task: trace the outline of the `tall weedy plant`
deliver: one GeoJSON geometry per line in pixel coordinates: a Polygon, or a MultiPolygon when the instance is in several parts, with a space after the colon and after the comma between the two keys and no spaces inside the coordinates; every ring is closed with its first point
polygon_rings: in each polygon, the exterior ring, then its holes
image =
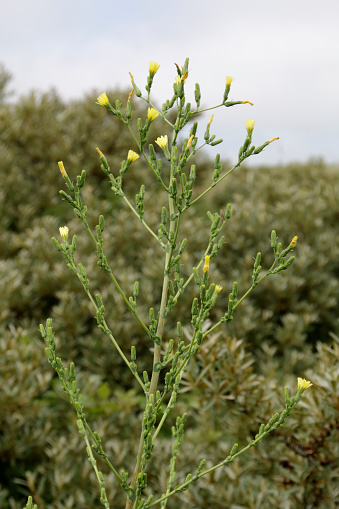
{"type": "MultiPolygon", "coordinates": [[[[151,90],[154,78],[160,66],[150,61],[145,95],[140,91],[131,74],[133,89],[129,96],[125,112],[121,112],[121,103],[117,99],[113,107],[105,92],[98,97],[97,102],[120,120],[138,147],[138,152],[130,150],[119,171],[111,169],[105,156],[97,147],[102,169],[114,194],[120,198],[137,218],[156,249],[163,251],[164,264],[161,300],[149,309],[149,319],[144,321],[138,311],[139,282],[135,281],[133,293],[130,297],[121,286],[113,264],[106,258],[103,240],[104,218],[101,214],[94,232],[87,222],[87,208],[83,201],[81,193],[85,183],[86,172],[82,171],[73,185],[61,161],[58,165],[69,192],[60,191],[86,229],[96,251],[100,268],[105,271],[131,313],[131,319],[144,330],[145,341],[153,352],[149,373],[138,371],[136,347],[132,346],[130,356],[125,355],[114,333],[114,325],[105,314],[105,306],[100,294],[93,295],[90,280],[83,265],[75,261],[77,242],[75,234],[69,241],[69,229],[65,226],[60,228],[62,242],[52,239],[56,248],[64,257],[68,268],[78,277],[95,311],[98,327],[110,340],[139,386],[144,399],[144,409],[134,470],[130,473],[120,469],[105,451],[104,439],[89,425],[77,382],[74,364],[66,368],[56,353],[56,344],[51,319],[47,320],[46,326],[40,325],[40,331],[48,346],[46,350],[49,362],[58,374],[61,384],[76,412],[78,429],[85,442],[88,458],[96,474],[100,490],[100,500],[105,509],[112,507],[106,492],[105,481],[96,461],[104,461],[126,493],[126,509],[144,509],[154,507],[165,508],[169,499],[177,493],[186,490],[203,476],[226,465],[258,443],[272,431],[283,425],[311,383],[298,377],[298,387],[294,396],[290,397],[288,387],[284,389],[285,409],[274,414],[267,423],[262,423],[254,439],[241,449],[236,442],[223,461],[209,468],[205,468],[205,459],[197,460],[196,471],[188,473],[184,482],[176,483],[176,459],[183,441],[187,414],[178,417],[172,428],[173,439],[172,452],[168,466],[168,481],[164,493],[153,494],[148,486],[147,475],[150,457],[156,453],[157,437],[175,405],[180,392],[181,380],[191,358],[197,354],[204,339],[215,330],[231,321],[237,308],[255,287],[266,278],[286,270],[296,258],[289,255],[296,245],[296,236],[285,249],[277,240],[276,231],[272,231],[270,240],[274,258],[268,270],[262,269],[260,252],[255,255],[251,285],[239,295],[237,282],[233,283],[224,314],[213,324],[207,320],[222,290],[221,286],[213,282],[213,272],[210,263],[224,246],[223,231],[232,214],[230,203],[219,212],[208,212],[210,228],[206,235],[206,248],[186,281],[181,272],[181,260],[189,238],[181,238],[180,228],[186,212],[251,156],[259,153],[277,138],[272,139],[256,147],[251,143],[255,120],[247,120],[245,140],[239,150],[237,163],[231,169],[223,170],[219,153],[215,159],[210,185],[200,194],[195,192],[196,168],[190,161],[204,146],[215,146],[223,141],[211,133],[212,115],[207,123],[203,141],[199,142],[197,134],[198,123],[194,120],[200,113],[218,108],[252,103],[248,101],[228,101],[232,78],[227,76],[225,91],[220,104],[207,108],[201,108],[200,85],[195,84],[195,106],[185,100],[185,88],[189,77],[188,58],[181,69],[176,65],[177,74],[174,80],[172,97],[159,108],[151,101],[151,90]],[[155,232],[148,223],[144,205],[145,187],[142,184],[134,202],[125,193],[124,184],[130,167],[139,156],[144,159],[162,191],[164,197],[162,209],[159,213],[159,228],[155,232]],[[189,284],[196,286],[196,293],[191,306],[190,338],[184,338],[183,327],[175,310],[176,304],[189,284]],[[170,138],[165,134],[154,141],[161,150],[161,157],[156,152],[153,144],[148,141],[150,125],[159,117],[172,133],[170,138]],[[133,93],[148,105],[147,118],[137,120],[137,133],[133,129],[131,123],[133,93]],[[177,321],[177,337],[172,339],[165,338],[165,322],[177,321]],[[184,141],[180,135],[192,121],[188,137],[184,141]]],[[[31,497],[26,507],[34,507],[31,497]]]]}

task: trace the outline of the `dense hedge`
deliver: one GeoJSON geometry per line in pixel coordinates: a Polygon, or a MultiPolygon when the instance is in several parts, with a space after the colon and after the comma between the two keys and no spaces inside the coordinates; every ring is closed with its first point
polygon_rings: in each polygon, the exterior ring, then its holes
{"type": "MultiPolygon", "coordinates": [[[[97,329],[92,310],[76,278],[69,272],[50,240],[65,223],[78,237],[78,258],[91,276],[91,287],[102,294],[111,328],[128,356],[131,344],[136,344],[139,369],[150,369],[151,346],[114,291],[106,274],[98,269],[95,251],[77,219],[57,193],[64,187],[56,162],[62,159],[72,180],[84,167],[88,173],[84,194],[91,226],[97,224],[99,213],[105,213],[105,250],[125,292],[131,296],[135,279],[140,281],[139,311],[147,318],[149,307],[157,304],[163,271],[162,253],[120,201],[113,196],[101,170],[96,145],[105,153],[112,168],[120,168],[121,161],[133,146],[117,121],[95,104],[95,91],[79,101],[65,103],[54,91],[44,94],[32,93],[11,104],[0,93],[0,217],[0,279],[3,287],[0,296],[0,374],[2,385],[0,396],[0,507],[20,509],[30,493],[41,508],[90,508],[99,503],[96,482],[75,425],[75,416],[45,358],[44,347],[37,332],[38,324],[52,316],[59,345],[58,353],[67,362],[74,359],[90,417],[117,465],[132,470],[136,446],[135,428],[139,427],[142,408],[140,395],[108,340],[97,329]]],[[[339,332],[337,307],[339,290],[339,168],[330,168],[314,160],[305,165],[237,170],[196,209],[189,209],[183,231],[189,240],[182,270],[185,276],[201,257],[207,241],[207,210],[214,212],[231,202],[234,213],[226,228],[226,243],[218,258],[211,261],[211,280],[224,286],[211,320],[221,316],[227,304],[227,296],[234,280],[238,281],[240,295],[250,286],[255,253],[261,250],[264,268],[272,263],[269,236],[273,227],[285,246],[298,234],[296,261],[286,273],[266,279],[236,311],[234,320],[204,344],[200,354],[185,376],[183,393],[176,412],[183,413],[188,405],[187,441],[178,457],[182,476],[195,469],[203,456],[211,465],[225,457],[235,440],[245,444],[257,431],[258,425],[283,407],[283,385],[296,389],[296,376],[307,376],[315,385],[306,394],[293,419],[247,455],[170,501],[167,507],[177,507],[178,501],[189,508],[224,507],[276,508],[335,507],[337,503],[339,402],[338,398],[339,332]]],[[[133,196],[144,181],[146,185],[145,219],[157,230],[160,220],[161,200],[155,181],[139,159],[129,170],[128,192],[133,196]]],[[[160,494],[168,481],[162,455],[170,454],[170,423],[163,431],[149,476],[160,494]]],[[[196,290],[192,284],[167,322],[166,339],[174,336],[177,319],[189,324],[191,302],[196,290]]],[[[205,158],[197,167],[200,187],[212,177],[214,163],[205,158]]],[[[124,505],[117,481],[108,474],[108,494],[118,507],[124,505]]],[[[150,134],[151,140],[164,133],[158,118],[150,134]]],[[[128,92],[111,91],[110,96],[126,99],[128,92]]]]}

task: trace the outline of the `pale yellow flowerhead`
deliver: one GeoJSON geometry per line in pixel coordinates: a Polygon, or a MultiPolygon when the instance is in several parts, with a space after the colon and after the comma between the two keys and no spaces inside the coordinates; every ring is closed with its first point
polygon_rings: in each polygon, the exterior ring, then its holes
{"type": "Polygon", "coordinates": [[[182,81],[182,77],[178,75],[175,77],[175,83],[176,85],[180,85],[182,81]]]}
{"type": "Polygon", "coordinates": [[[107,96],[106,93],[102,93],[97,99],[96,105],[97,104],[108,107],[107,106],[109,105],[109,101],[107,96]]]}
{"type": "Polygon", "coordinates": [[[210,256],[205,256],[205,261],[203,269],[204,273],[205,272],[209,271],[209,266],[210,256]]]}
{"type": "Polygon", "coordinates": [[[298,377],[298,390],[304,391],[308,388],[313,385],[310,381],[308,381],[305,379],[298,377]]]}
{"type": "Polygon", "coordinates": [[[160,148],[164,150],[168,145],[168,136],[166,135],[164,136],[159,137],[155,140],[155,144],[156,142],[160,148]]]}
{"type": "Polygon", "coordinates": [[[129,150],[127,160],[127,162],[131,163],[138,159],[139,157],[139,155],[135,152],[133,150],[129,150]]]}
{"type": "Polygon", "coordinates": [[[64,165],[62,161],[59,161],[58,164],[60,171],[63,177],[67,177],[67,173],[64,167],[64,165]]]}
{"type": "Polygon", "coordinates": [[[147,117],[149,122],[151,122],[156,118],[159,116],[159,112],[154,108],[148,108],[148,110],[147,117]]]}
{"type": "Polygon", "coordinates": [[[153,76],[155,75],[160,66],[161,65],[155,62],[151,61],[149,63],[149,73],[153,76]]]}
{"type": "Polygon", "coordinates": [[[226,86],[229,86],[227,87],[231,86],[231,84],[233,80],[233,78],[229,76],[227,76],[226,79],[226,86]]]}
{"type": "Polygon", "coordinates": [[[216,285],[215,288],[215,292],[220,293],[222,291],[223,287],[220,285],[216,285]]]}
{"type": "Polygon", "coordinates": [[[65,241],[69,238],[68,237],[69,230],[67,226],[63,226],[65,227],[60,227],[59,230],[61,236],[65,241]]]}
{"type": "Polygon", "coordinates": [[[247,120],[246,123],[246,127],[248,134],[252,134],[254,128],[255,122],[254,120],[247,120]]]}

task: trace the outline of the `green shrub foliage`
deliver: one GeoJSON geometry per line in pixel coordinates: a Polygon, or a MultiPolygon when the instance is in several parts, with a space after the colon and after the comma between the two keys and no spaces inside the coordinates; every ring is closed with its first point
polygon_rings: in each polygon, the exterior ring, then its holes
{"type": "MultiPolygon", "coordinates": [[[[40,509],[91,508],[98,505],[97,482],[76,427],[76,416],[47,362],[36,325],[49,316],[57,323],[58,353],[67,361],[76,361],[79,387],[86,396],[85,407],[100,436],[105,436],[105,449],[125,468],[131,470],[138,438],[133,431],[139,427],[143,408],[138,391],[107,339],[98,331],[93,313],[77,279],[71,276],[50,240],[65,222],[78,237],[79,251],[86,255],[86,271],[91,274],[91,285],[99,289],[123,351],[128,354],[132,344],[136,345],[141,373],[151,348],[131,319],[121,299],[113,293],[108,275],[97,267],[97,259],[77,220],[57,193],[63,183],[55,161],[64,160],[71,179],[84,167],[89,176],[84,192],[89,209],[88,222],[94,227],[100,210],[105,216],[106,256],[113,260],[121,285],[132,294],[134,281],[140,281],[139,314],[146,316],[153,302],[155,283],[163,277],[163,262],[133,216],[110,191],[101,172],[95,147],[99,146],[113,167],[119,167],[131,146],[117,119],[109,117],[105,109],[95,105],[96,91],[77,101],[64,102],[53,89],[47,93],[32,92],[11,103],[4,91],[10,76],[3,69],[0,81],[0,246],[0,382],[0,508],[23,509],[30,494],[40,509]]],[[[207,196],[204,205],[191,212],[182,234],[195,231],[183,256],[183,273],[200,259],[205,248],[202,233],[209,225],[205,210],[217,212],[231,202],[234,213],[226,228],[225,245],[219,257],[213,260],[213,281],[229,289],[237,279],[240,293],[249,287],[255,253],[261,250],[263,268],[270,266],[269,237],[272,226],[285,246],[294,234],[299,236],[297,258],[291,271],[264,281],[235,312],[235,319],[220,332],[210,335],[184,376],[184,389],[171,423],[189,407],[189,424],[185,446],[178,456],[178,471],[193,472],[200,458],[207,458],[207,468],[226,457],[235,440],[243,444],[253,439],[261,423],[266,422],[283,402],[282,385],[292,388],[297,376],[304,373],[315,386],[307,393],[287,425],[240,459],[204,478],[195,486],[168,502],[168,507],[212,508],[338,507],[339,342],[338,307],[339,285],[339,168],[327,167],[319,161],[271,168],[238,168],[231,179],[207,196]]],[[[149,225],[159,224],[157,186],[141,158],[130,167],[129,192],[138,193],[141,182],[146,183],[145,208],[149,225]]],[[[160,457],[171,457],[171,425],[164,426],[159,437],[161,454],[152,457],[149,479],[160,494],[166,491],[167,473],[160,457]]],[[[107,492],[118,508],[124,506],[124,497],[113,475],[103,467],[107,492]]],[[[214,163],[206,158],[197,167],[199,186],[210,180],[214,163]]],[[[227,294],[224,289],[210,319],[222,316],[227,306],[227,294]]],[[[187,290],[177,308],[182,318],[190,308],[193,293],[187,290]]],[[[129,92],[110,91],[111,97],[127,98],[129,92]]],[[[151,136],[163,135],[153,122],[151,136]]],[[[171,329],[165,331],[167,340],[176,334],[171,329]]]]}

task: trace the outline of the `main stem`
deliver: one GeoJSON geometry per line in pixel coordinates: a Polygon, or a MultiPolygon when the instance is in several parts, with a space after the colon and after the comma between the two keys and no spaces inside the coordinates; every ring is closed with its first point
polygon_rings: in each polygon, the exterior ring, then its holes
{"type": "MultiPolygon", "coordinates": [[[[167,270],[173,251],[173,247],[166,252],[162,293],[157,330],[157,337],[161,340],[159,345],[155,343],[153,361],[153,366],[157,363],[161,361],[161,341],[163,336],[164,324],[164,312],[166,307],[169,281],[169,276],[167,270]]],[[[140,469],[143,447],[143,429],[140,436],[135,468],[132,480],[130,487],[136,492],[138,474],[140,473],[140,469]]],[[[149,395],[155,395],[158,384],[160,372],[152,370],[151,382],[150,383],[149,395]]],[[[170,218],[174,213],[174,206],[173,199],[169,196],[169,206],[170,218]]],[[[127,498],[125,509],[133,509],[134,502],[128,499],[127,498]]],[[[170,232],[175,230],[175,221],[170,220],[170,232]]],[[[170,184],[173,177],[173,163],[171,164],[170,179],[170,184]]]]}

